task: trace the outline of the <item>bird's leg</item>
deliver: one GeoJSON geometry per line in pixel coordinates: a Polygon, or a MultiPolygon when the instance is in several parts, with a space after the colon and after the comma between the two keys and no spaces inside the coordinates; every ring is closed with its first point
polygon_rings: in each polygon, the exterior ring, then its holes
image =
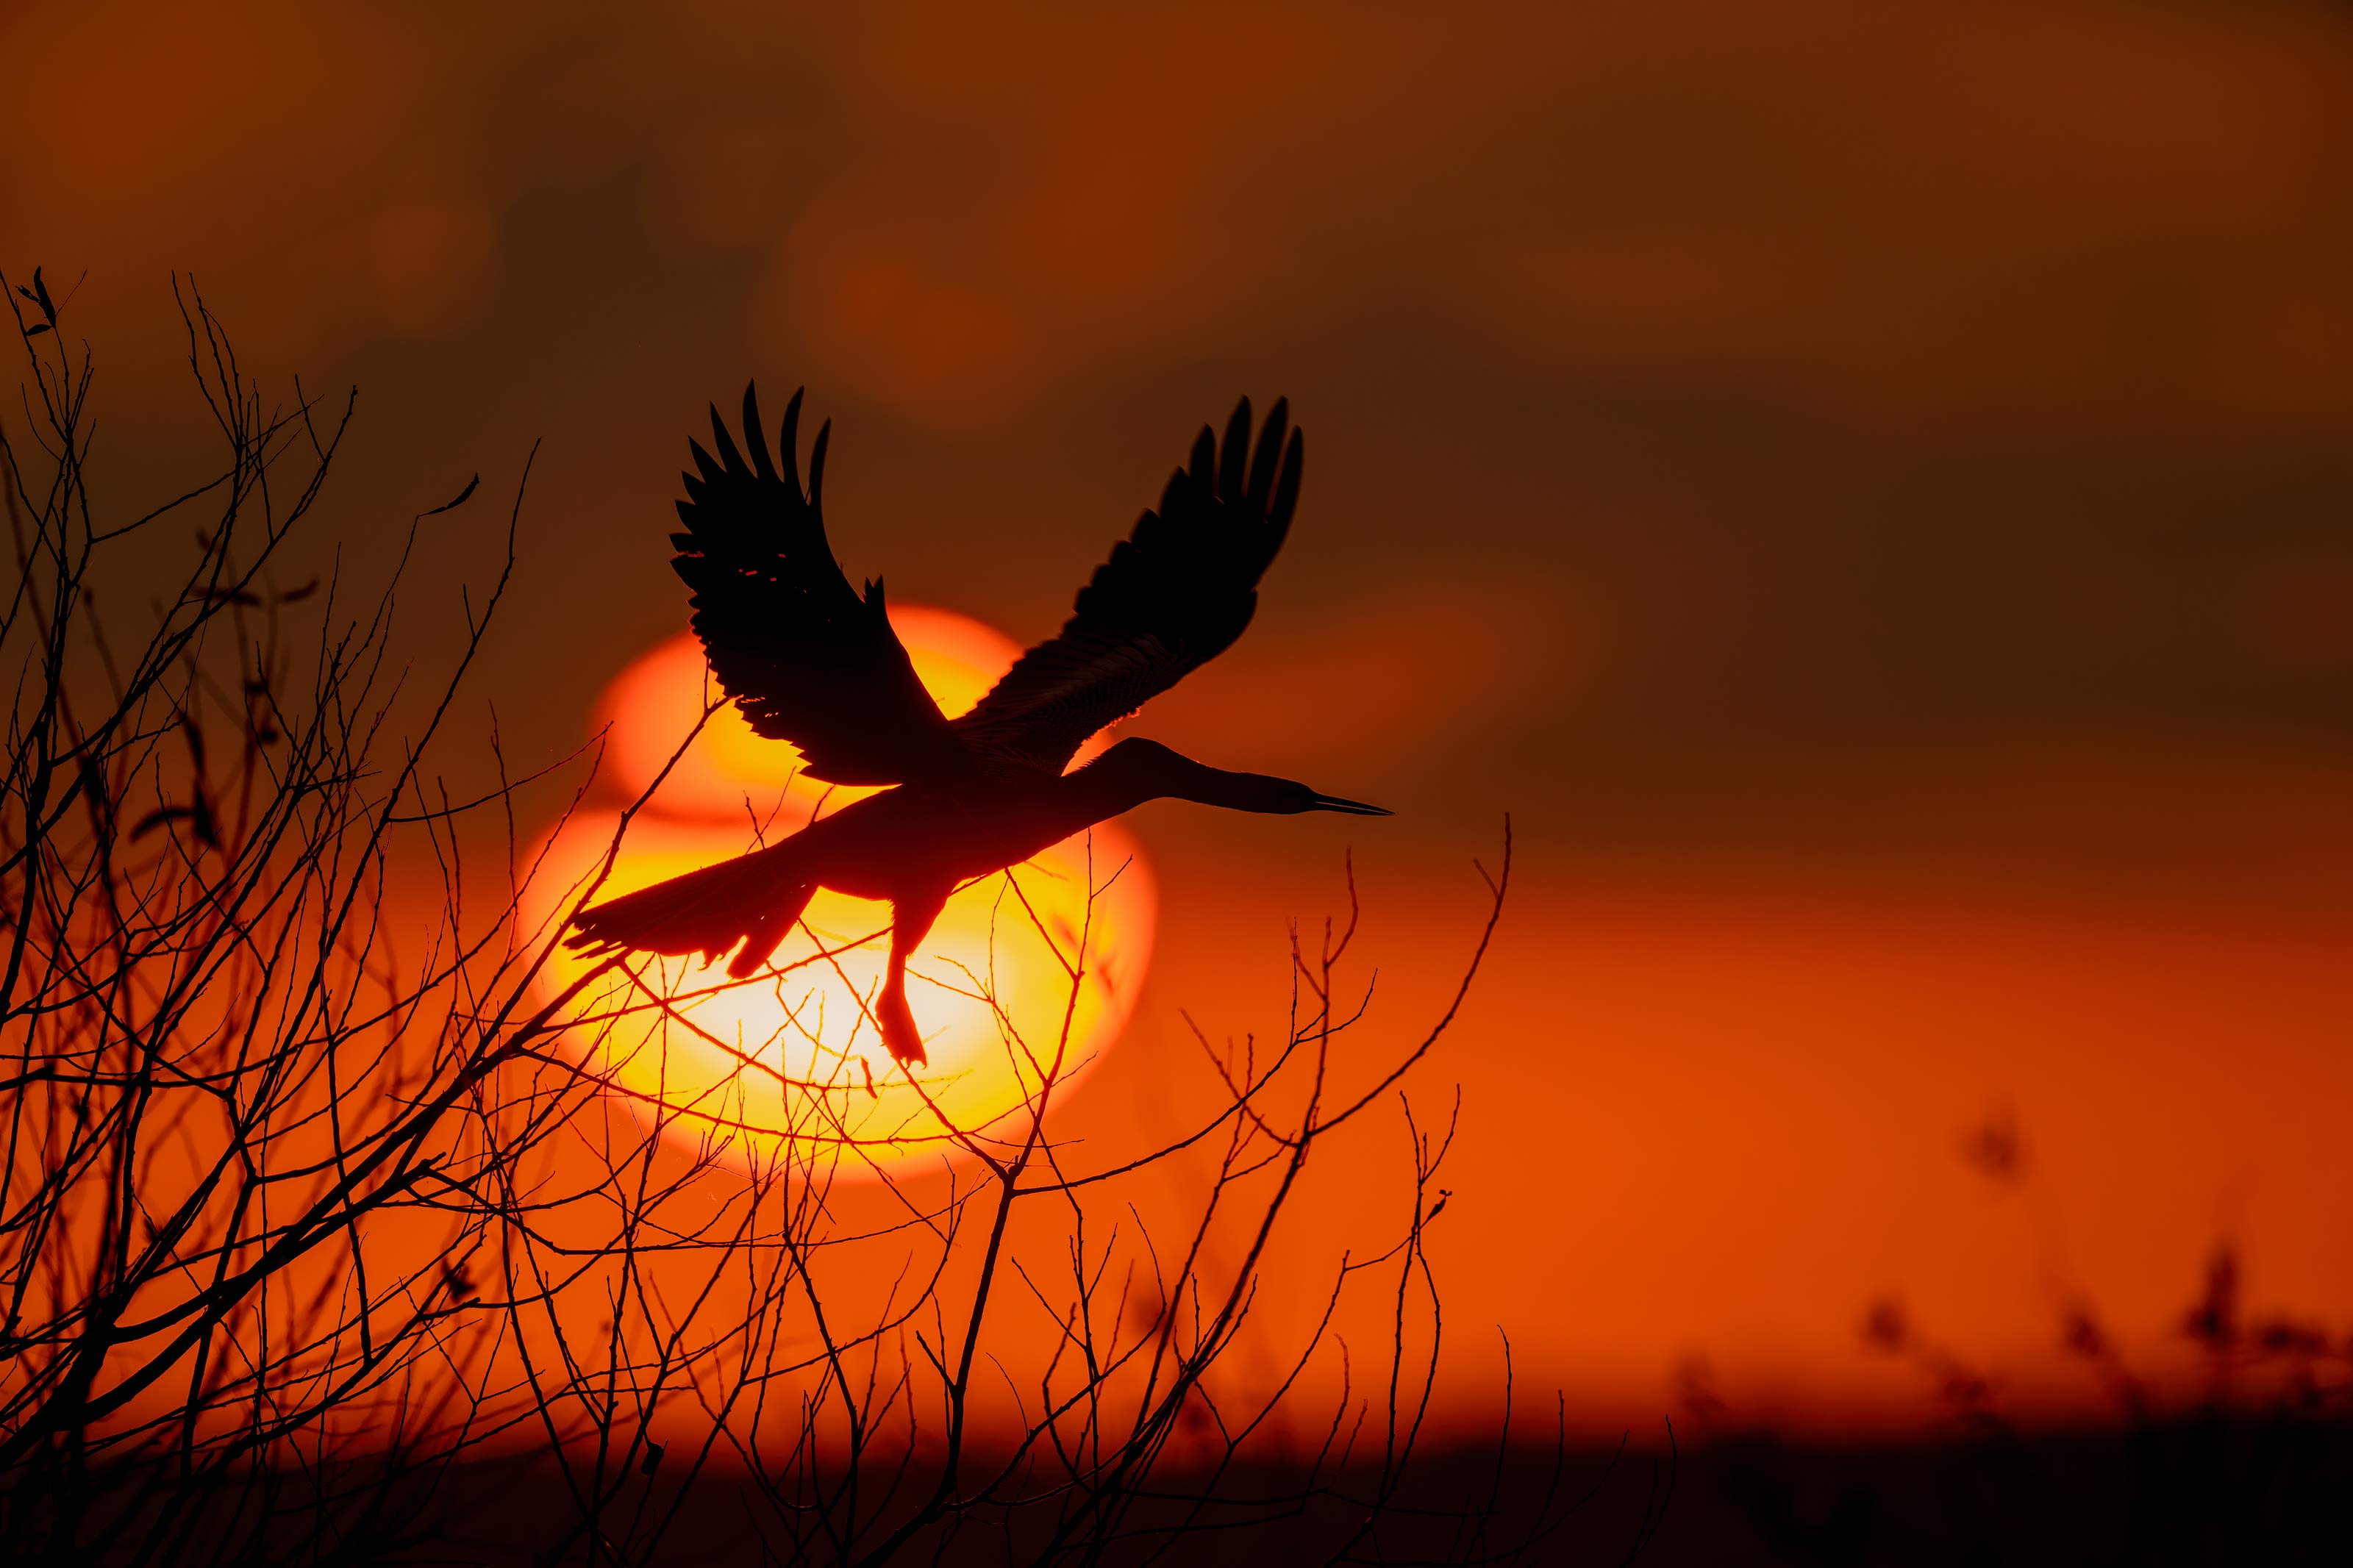
{"type": "Polygon", "coordinates": [[[943,910],[948,889],[941,888],[894,899],[892,937],[887,973],[875,1010],[883,1040],[894,1060],[925,1066],[929,1060],[904,994],[905,963],[918,943],[924,938],[943,910]]]}

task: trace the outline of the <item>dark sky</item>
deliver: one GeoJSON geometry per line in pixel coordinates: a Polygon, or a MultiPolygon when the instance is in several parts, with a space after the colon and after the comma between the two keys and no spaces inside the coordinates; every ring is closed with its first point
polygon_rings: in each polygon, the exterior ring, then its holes
{"type": "MultiPolygon", "coordinates": [[[[1305,512],[1251,639],[1160,718],[1180,744],[1222,729],[1440,813],[1503,808],[1584,843],[1806,837],[1820,816],[1884,817],[1892,782],[2063,748],[2141,777],[2179,757],[2335,766],[2353,728],[2353,23],[2342,10],[2186,5],[1725,7],[1650,3],[1525,8],[1047,8],[1006,25],[970,8],[576,7],[485,25],[471,8],[20,8],[10,53],[42,61],[7,107],[9,268],[85,282],[75,312],[101,352],[111,444],[176,475],[199,428],[164,332],[171,268],[191,269],[266,377],[364,391],[339,509],[385,525],[480,469],[502,498],[533,435],[548,437],[526,526],[526,599],[495,678],[546,682],[529,740],[565,742],[610,670],[678,617],[660,538],[684,436],[754,373],[836,415],[834,527],[850,570],[1036,636],[1183,449],[1239,391],[1289,394],[1314,442],[1305,512]]],[[[488,507],[432,531],[429,566],[480,571],[488,507]]]]}

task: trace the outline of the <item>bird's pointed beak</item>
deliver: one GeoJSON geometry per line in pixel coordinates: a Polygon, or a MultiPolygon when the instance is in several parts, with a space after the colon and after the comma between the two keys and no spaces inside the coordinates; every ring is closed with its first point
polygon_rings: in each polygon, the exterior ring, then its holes
{"type": "Polygon", "coordinates": [[[1313,796],[1312,809],[1362,816],[1382,816],[1394,815],[1388,809],[1352,800],[1317,794],[1313,796]]]}

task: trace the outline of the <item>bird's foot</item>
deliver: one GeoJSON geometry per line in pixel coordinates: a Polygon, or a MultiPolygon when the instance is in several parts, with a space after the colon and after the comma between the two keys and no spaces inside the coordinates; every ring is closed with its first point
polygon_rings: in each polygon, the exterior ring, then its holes
{"type": "Polygon", "coordinates": [[[922,1037],[902,992],[892,989],[880,998],[876,1012],[883,1042],[896,1062],[920,1067],[928,1065],[928,1058],[922,1037]]]}

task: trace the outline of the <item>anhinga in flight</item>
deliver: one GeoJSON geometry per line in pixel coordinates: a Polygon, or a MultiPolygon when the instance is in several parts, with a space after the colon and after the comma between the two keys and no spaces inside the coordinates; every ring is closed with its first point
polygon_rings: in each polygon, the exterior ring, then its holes
{"type": "Polygon", "coordinates": [[[1297,500],[1303,445],[1278,400],[1250,451],[1250,405],[1241,400],[1219,445],[1205,425],[1188,460],[1084,588],[1060,635],[1029,649],[969,712],[950,721],[926,693],[887,617],[881,581],[854,592],[830,550],[819,507],[829,422],[816,436],[805,496],[797,474],[797,391],[782,421],[780,469],[770,453],[753,390],[743,407],[747,461],[713,406],[714,457],[694,442],[673,566],[691,591],[692,622],[719,682],[759,735],[797,744],[810,777],[839,784],[899,786],[865,798],[774,845],[606,902],[579,915],[573,946],[715,956],[743,943],[728,968],[738,978],[757,973],[796,924],[818,887],[893,904],[892,938],[886,981],[874,1008],[885,1045],[901,1062],[927,1059],[904,994],[904,963],[959,884],[1016,865],[1068,837],[1154,798],[1172,797],[1259,813],[1388,813],[1284,779],[1212,768],[1145,739],[1125,739],[1081,769],[1064,772],[1080,745],[1230,646],[1251,619],[1259,579],[1282,545],[1297,500]]]}

